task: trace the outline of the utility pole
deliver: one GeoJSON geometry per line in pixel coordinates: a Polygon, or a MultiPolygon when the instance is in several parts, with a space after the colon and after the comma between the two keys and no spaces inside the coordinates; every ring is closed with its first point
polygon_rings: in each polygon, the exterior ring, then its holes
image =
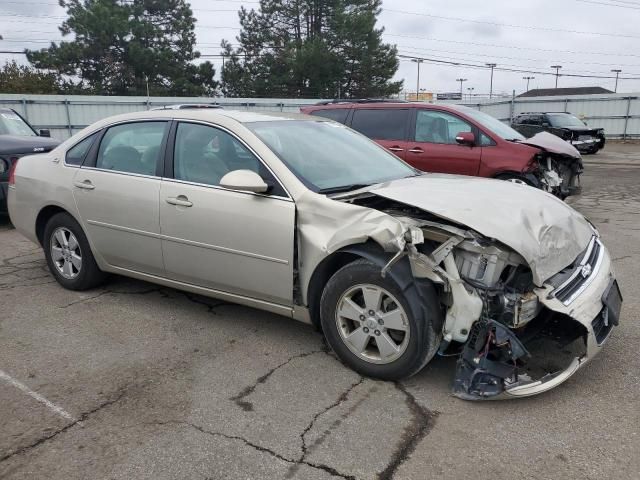
{"type": "Polygon", "coordinates": [[[558,86],[558,79],[560,75],[559,74],[559,70],[563,67],[560,65],[554,65],[549,68],[557,69],[556,70],[556,72],[555,77],[556,75],[555,87],[557,90],[558,86]]]}
{"type": "Polygon", "coordinates": [[[461,99],[462,101],[463,87],[463,82],[465,82],[469,79],[463,78],[459,78],[455,80],[458,82],[460,82],[460,93],[461,99]]]}
{"type": "Polygon", "coordinates": [[[490,99],[492,98],[493,84],[493,78],[494,68],[498,65],[495,63],[486,63],[486,66],[491,68],[491,72],[490,89],[490,99]]]}
{"type": "Polygon", "coordinates": [[[616,74],[616,78],[615,83],[614,93],[617,93],[619,74],[623,71],[620,69],[613,69],[610,71],[616,74]]]}
{"type": "Polygon", "coordinates": [[[525,76],[521,78],[525,79],[527,82],[526,92],[527,91],[529,91],[529,84],[530,80],[535,79],[535,77],[531,76],[525,76]]]}
{"type": "Polygon", "coordinates": [[[419,99],[420,85],[420,68],[421,62],[422,64],[424,60],[420,58],[413,58],[415,59],[411,59],[411,61],[417,63],[417,78],[416,97],[416,101],[420,100],[419,99]]]}

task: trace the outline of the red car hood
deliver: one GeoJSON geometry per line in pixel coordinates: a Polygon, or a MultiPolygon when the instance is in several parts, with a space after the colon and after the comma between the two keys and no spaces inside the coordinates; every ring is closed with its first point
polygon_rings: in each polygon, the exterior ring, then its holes
{"type": "Polygon", "coordinates": [[[581,158],[579,151],[569,143],[554,135],[547,132],[541,132],[528,139],[517,142],[523,144],[524,144],[540,148],[550,153],[568,156],[575,158],[581,158]]]}

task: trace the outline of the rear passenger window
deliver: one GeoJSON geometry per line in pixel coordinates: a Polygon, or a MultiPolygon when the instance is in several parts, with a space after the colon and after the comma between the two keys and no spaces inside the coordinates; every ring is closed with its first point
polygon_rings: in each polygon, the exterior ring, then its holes
{"type": "Polygon", "coordinates": [[[311,112],[312,115],[330,119],[341,123],[345,125],[349,110],[348,108],[343,108],[341,109],[324,109],[311,112]]]}
{"type": "Polygon", "coordinates": [[[164,122],[138,122],[115,126],[108,129],[102,139],[96,161],[96,168],[115,171],[155,176],[162,143],[168,123],[164,122]]]}
{"type": "Polygon", "coordinates": [[[72,165],[77,166],[81,165],[84,159],[92,145],[96,137],[97,137],[97,132],[87,137],[66,152],[65,163],[68,165],[72,165]]]}
{"type": "Polygon", "coordinates": [[[409,109],[373,109],[369,110],[363,109],[355,109],[351,127],[370,138],[378,140],[404,140],[406,135],[406,128],[409,118],[409,109]]]}

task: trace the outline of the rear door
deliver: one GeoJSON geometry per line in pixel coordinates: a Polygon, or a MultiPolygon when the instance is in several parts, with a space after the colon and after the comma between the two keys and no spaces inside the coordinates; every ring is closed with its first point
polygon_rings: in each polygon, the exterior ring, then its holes
{"type": "Polygon", "coordinates": [[[354,109],[350,127],[372,139],[402,159],[406,159],[407,140],[410,121],[410,115],[411,109],[407,108],[389,108],[361,109],[354,109]]]}
{"type": "Polygon", "coordinates": [[[463,132],[473,132],[478,140],[479,135],[477,128],[460,117],[444,111],[432,109],[416,109],[415,121],[405,158],[408,163],[417,168],[424,171],[469,175],[474,176],[478,174],[482,152],[478,142],[473,146],[461,145],[456,142],[456,136],[463,132]]]}
{"type": "MultiPolygon", "coordinates": [[[[161,160],[170,124],[166,121],[139,121],[111,126],[106,130],[99,141],[94,145],[81,167],[77,169],[73,182],[73,193],[85,230],[97,252],[111,265],[125,269],[158,275],[165,275],[160,238],[159,203],[161,160]]],[[[67,158],[66,163],[73,162],[73,158],[67,158]]]]}

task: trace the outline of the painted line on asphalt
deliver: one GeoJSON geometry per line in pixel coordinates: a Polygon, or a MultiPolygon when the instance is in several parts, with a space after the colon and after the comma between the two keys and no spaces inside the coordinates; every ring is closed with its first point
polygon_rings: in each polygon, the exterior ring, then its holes
{"type": "Polygon", "coordinates": [[[44,397],[10,376],[0,369],[0,378],[12,385],[44,405],[57,414],[71,421],[78,421],[73,416],[60,407],[48,400],[44,397]]]}

